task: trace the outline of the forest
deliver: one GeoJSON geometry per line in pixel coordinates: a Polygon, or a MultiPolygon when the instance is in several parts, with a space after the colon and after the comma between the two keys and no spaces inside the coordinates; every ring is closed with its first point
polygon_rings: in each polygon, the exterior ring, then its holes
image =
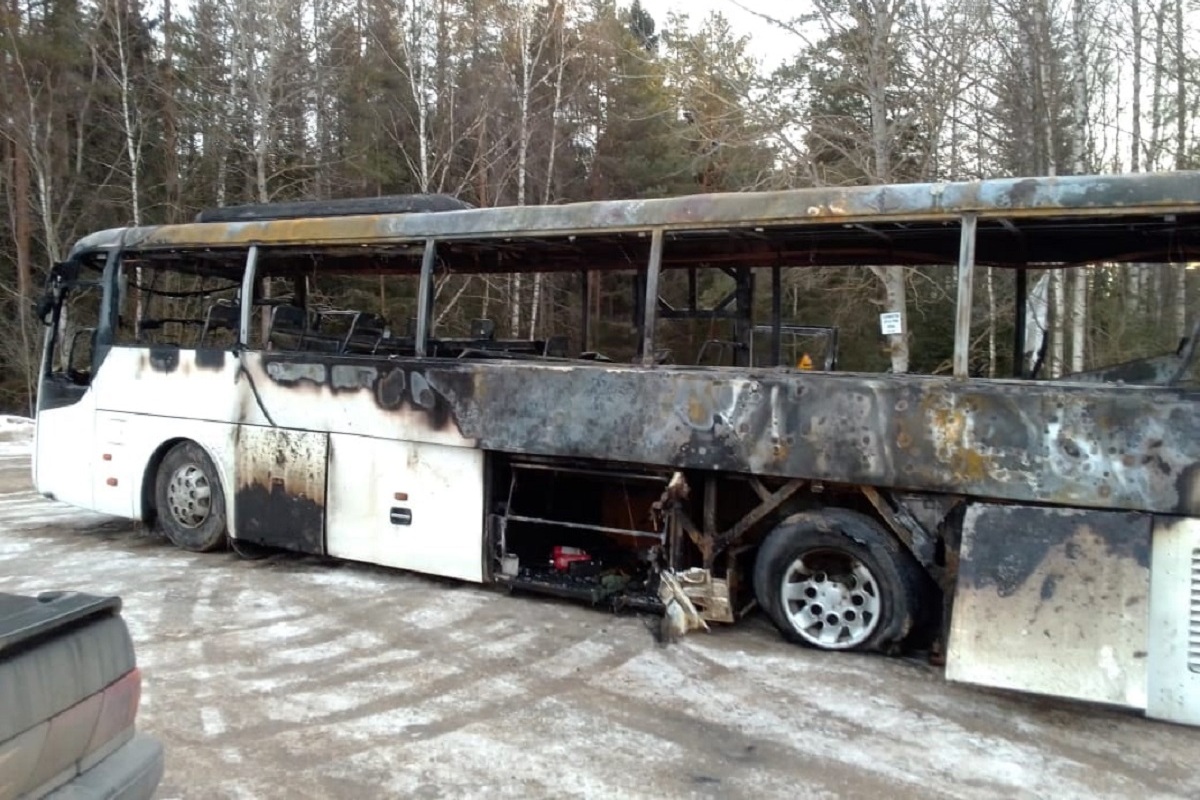
{"type": "MultiPolygon", "coordinates": [[[[787,53],[770,53],[720,15],[655,18],[636,0],[192,0],[0,0],[0,411],[30,413],[43,331],[32,309],[48,270],[80,236],[104,228],[190,221],[200,209],[241,203],[425,193],[448,193],[480,207],[803,187],[1200,168],[1200,41],[1196,0],[806,0],[792,4],[726,0],[792,43],[787,53]]],[[[884,266],[784,269],[785,322],[839,327],[843,370],[948,373],[955,298],[950,270],[884,266]],[[890,342],[879,334],[879,313],[903,309],[908,332],[890,342]]],[[[1172,349],[1195,321],[1197,288],[1184,266],[1140,264],[1052,271],[1045,281],[1050,376],[1172,349]]],[[[578,326],[583,290],[574,276],[450,276],[438,282],[438,324],[450,328],[489,316],[512,337],[541,337],[578,326]]],[[[987,268],[977,277],[972,368],[976,375],[1009,375],[1013,365],[1014,275],[987,268]]],[[[634,299],[629,280],[592,281],[587,300],[601,317],[596,346],[627,335],[634,299]]],[[[322,298],[333,305],[375,302],[390,317],[403,318],[412,297],[347,282],[322,285],[322,298]]],[[[696,346],[719,333],[700,323],[673,340],[677,363],[694,363],[696,346]]],[[[711,300],[727,289],[709,276],[699,289],[711,300]]],[[[759,280],[763,320],[770,301],[759,280]]]]}

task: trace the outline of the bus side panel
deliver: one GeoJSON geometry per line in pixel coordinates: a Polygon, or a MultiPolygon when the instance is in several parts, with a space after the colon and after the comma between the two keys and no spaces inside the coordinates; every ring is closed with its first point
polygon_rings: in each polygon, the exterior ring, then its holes
{"type": "Polygon", "coordinates": [[[970,507],[964,517],[957,588],[954,597],[946,674],[950,680],[1145,709],[1147,697],[1147,625],[1149,605],[1151,515],[1134,513],[982,504],[970,507]]]}
{"type": "Polygon", "coordinates": [[[331,434],[329,447],[327,547],[332,556],[476,582],[483,580],[484,492],[484,452],[475,449],[417,442],[387,440],[344,434],[331,434]]]}
{"type": "Polygon", "coordinates": [[[254,403],[254,396],[244,381],[239,381],[238,355],[221,351],[201,351],[173,348],[152,348],[116,346],[109,351],[92,384],[96,397],[96,407],[101,410],[190,420],[232,423],[243,421],[244,407],[254,403]]]}
{"type": "Polygon", "coordinates": [[[1155,519],[1152,560],[1151,599],[1149,633],[1149,694],[1147,716],[1183,724],[1200,725],[1200,519],[1161,517],[1155,519]]]}
{"type": "MultiPolygon", "coordinates": [[[[239,410],[250,392],[238,382],[237,356],[219,351],[204,352],[168,347],[136,347],[118,346],[110,349],[91,384],[95,396],[94,477],[96,511],[140,519],[142,484],[148,465],[164,443],[176,440],[192,440],[203,446],[220,472],[228,512],[233,508],[233,450],[239,410]]],[[[151,493],[155,476],[149,475],[151,493]]]]}
{"type": "Polygon", "coordinates": [[[325,432],[296,430],[242,425],[237,434],[235,477],[237,488],[233,505],[238,538],[249,542],[311,554],[325,554],[326,476],[328,436],[325,432]]]}
{"type": "Polygon", "coordinates": [[[232,533],[233,469],[236,425],[175,417],[100,411],[97,415],[97,457],[95,506],[98,511],[132,519],[142,519],[142,491],[145,487],[153,498],[157,475],[149,468],[155,456],[168,450],[172,442],[189,440],[201,445],[217,468],[226,501],[227,524],[232,533]]]}
{"type": "Polygon", "coordinates": [[[95,393],[89,390],[83,394],[78,402],[54,408],[42,408],[37,412],[35,430],[35,489],[41,494],[80,508],[93,509],[93,476],[96,440],[95,433],[95,393]]]}
{"type": "Polygon", "coordinates": [[[137,518],[140,514],[140,499],[141,482],[149,456],[129,438],[145,439],[146,432],[136,417],[118,412],[98,411],[95,416],[95,434],[92,479],[95,511],[126,518],[137,518]]]}

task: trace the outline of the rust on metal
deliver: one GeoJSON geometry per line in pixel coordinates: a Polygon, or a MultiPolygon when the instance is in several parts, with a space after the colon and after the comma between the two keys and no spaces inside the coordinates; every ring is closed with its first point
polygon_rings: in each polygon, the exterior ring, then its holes
{"type": "MultiPolygon", "coordinates": [[[[282,427],[288,425],[287,391],[337,393],[396,419],[396,431],[418,440],[453,441],[489,450],[552,457],[580,457],[714,473],[728,473],[1012,501],[1177,514],[1200,514],[1200,420],[1194,412],[1200,393],[1184,388],[1008,381],[965,381],[929,376],[872,375],[739,369],[707,369],[526,362],[475,362],[379,358],[298,353],[243,356],[268,410],[282,427]]],[[[242,422],[266,424],[245,381],[242,422]]],[[[715,508],[700,521],[709,537],[718,533],[715,508]]]]}
{"type": "Polygon", "coordinates": [[[902,522],[896,512],[887,502],[874,487],[864,486],[860,490],[887,525],[905,545],[909,550],[915,553],[917,549],[916,535],[911,527],[902,522]]]}
{"type": "MultiPolygon", "coordinates": [[[[764,499],[756,506],[738,520],[733,526],[716,536],[713,545],[714,553],[719,553],[732,543],[737,541],[755,525],[777,509],[799,491],[806,482],[802,479],[792,479],[764,499]]],[[[711,562],[705,565],[711,568],[711,562]]]]}
{"type": "Polygon", "coordinates": [[[678,501],[685,493],[677,493],[673,498],[669,489],[655,506],[670,507],[673,512],[671,519],[681,532],[686,533],[700,553],[704,569],[711,571],[717,556],[742,537],[755,525],[777,510],[780,506],[796,494],[806,482],[797,478],[789,481],[775,491],[770,493],[755,477],[749,480],[759,494],[760,502],[741,516],[728,530],[717,532],[716,498],[718,481],[715,476],[708,476],[705,482],[702,530],[691,519],[678,501]]]}
{"type": "MultiPolygon", "coordinates": [[[[387,245],[395,259],[391,269],[418,274],[426,241],[437,240],[439,266],[459,272],[504,272],[514,268],[588,270],[644,267],[648,261],[652,229],[663,230],[663,269],[697,265],[753,266],[862,263],[879,254],[890,264],[954,264],[960,255],[957,231],[947,236],[945,220],[972,213],[978,220],[976,263],[1014,266],[1111,260],[1180,261],[1200,252],[1195,215],[1200,212],[1200,180],[1195,172],[995,179],[971,182],[800,189],[770,192],[709,194],[650,200],[620,200],[548,206],[504,207],[415,213],[202,223],[109,230],[83,238],[74,252],[111,248],[152,253],[195,247],[243,252],[252,245],[262,245],[260,270],[278,270],[290,252],[342,247],[348,260],[361,262],[361,245],[387,245]],[[1097,222],[1110,217],[1112,225],[1093,225],[1087,237],[1079,237],[1060,224],[1063,217],[1084,216],[1097,222]],[[1024,245],[1014,247],[1014,228],[1024,245]],[[587,247],[571,237],[587,237],[587,247]]],[[[313,263],[300,257],[292,269],[313,263]]]]}
{"type": "Polygon", "coordinates": [[[751,221],[765,224],[824,219],[844,221],[934,217],[970,213],[997,218],[1059,215],[1076,209],[1093,215],[1101,208],[1117,214],[1126,210],[1187,211],[1200,204],[1200,193],[1195,172],[1153,174],[1013,178],[947,183],[922,183],[845,187],[825,187],[750,193],[706,194],[664,199],[596,201],[552,206],[501,207],[419,213],[330,217],[247,222],[198,223],[131,229],[124,239],[128,248],[146,245],[336,243],[386,240],[421,241],[427,238],[568,234],[597,230],[640,230],[654,227],[698,229],[751,221]]]}
{"type": "Polygon", "coordinates": [[[936,580],[940,579],[940,568],[934,564],[937,537],[917,517],[907,506],[903,498],[892,496],[886,497],[876,488],[869,486],[857,487],[867,499],[880,517],[936,580]]]}
{"type": "MultiPolygon", "coordinates": [[[[621,462],[705,473],[808,480],[817,485],[870,486],[883,491],[1188,515],[1200,513],[1200,421],[1195,412],[1200,393],[1189,388],[994,380],[964,381],[928,376],[872,375],[742,369],[644,368],[626,365],[426,360],[306,353],[243,353],[224,367],[236,385],[236,421],[247,426],[326,427],[333,433],[357,433],[365,426],[422,441],[436,441],[508,453],[621,462]]],[[[146,362],[147,375],[169,367],[170,359],[146,362]]],[[[706,533],[718,533],[715,506],[706,533]]],[[[933,524],[946,509],[928,513],[933,524]]],[[[181,351],[177,369],[190,362],[181,351]]]]}

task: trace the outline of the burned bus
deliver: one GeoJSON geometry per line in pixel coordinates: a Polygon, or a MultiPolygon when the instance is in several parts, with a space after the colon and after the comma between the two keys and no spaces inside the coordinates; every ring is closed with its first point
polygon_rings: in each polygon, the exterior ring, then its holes
{"type": "Polygon", "coordinates": [[[193,223],[108,230],[87,236],[53,269],[40,310],[47,327],[38,395],[34,475],[40,493],[81,507],[145,522],[188,551],[277,548],[662,614],[664,635],[735,621],[758,607],[790,641],[820,649],[895,652],[922,646],[943,654],[951,680],[1130,707],[1161,719],[1200,724],[1200,395],[1189,380],[1196,336],[1162,357],[1050,381],[1019,366],[1012,378],[979,378],[969,372],[972,300],[978,267],[1015,270],[1017,340],[1025,334],[1025,273],[1100,262],[1180,264],[1200,250],[1200,174],[1165,173],[811,189],[526,207],[475,208],[447,196],[414,196],[243,206],[202,212],[193,223]],[[781,272],[794,267],[937,264],[954,271],[958,295],[952,375],[875,374],[839,371],[836,330],[783,318],[781,272]],[[539,339],[501,336],[486,313],[463,330],[442,330],[449,281],[538,275],[581,281],[583,299],[568,329],[539,339]],[[594,349],[590,276],[628,276],[633,346],[620,358],[594,349]],[[722,319],[733,334],[709,341],[697,359],[665,356],[657,338],[676,319],[722,319]],[[695,275],[720,269],[733,283],[722,298],[697,296],[695,275]],[[327,289],[334,278],[363,287],[356,308],[330,302],[327,289]],[[385,281],[411,281],[404,311],[385,300],[385,281]],[[686,299],[662,297],[663,277],[687,274],[686,299]],[[770,313],[755,315],[755,275],[770,283],[770,313]]]}

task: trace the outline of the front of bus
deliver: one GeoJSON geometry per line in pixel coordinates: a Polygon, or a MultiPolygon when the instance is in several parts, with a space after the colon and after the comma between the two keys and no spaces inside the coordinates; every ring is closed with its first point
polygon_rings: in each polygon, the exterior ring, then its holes
{"type": "Polygon", "coordinates": [[[36,490],[42,495],[83,508],[91,508],[93,496],[92,473],[95,405],[91,384],[111,341],[110,309],[114,292],[117,256],[125,229],[113,229],[90,235],[76,244],[68,258],[52,267],[36,310],[46,330],[39,370],[32,472],[36,490]]]}

